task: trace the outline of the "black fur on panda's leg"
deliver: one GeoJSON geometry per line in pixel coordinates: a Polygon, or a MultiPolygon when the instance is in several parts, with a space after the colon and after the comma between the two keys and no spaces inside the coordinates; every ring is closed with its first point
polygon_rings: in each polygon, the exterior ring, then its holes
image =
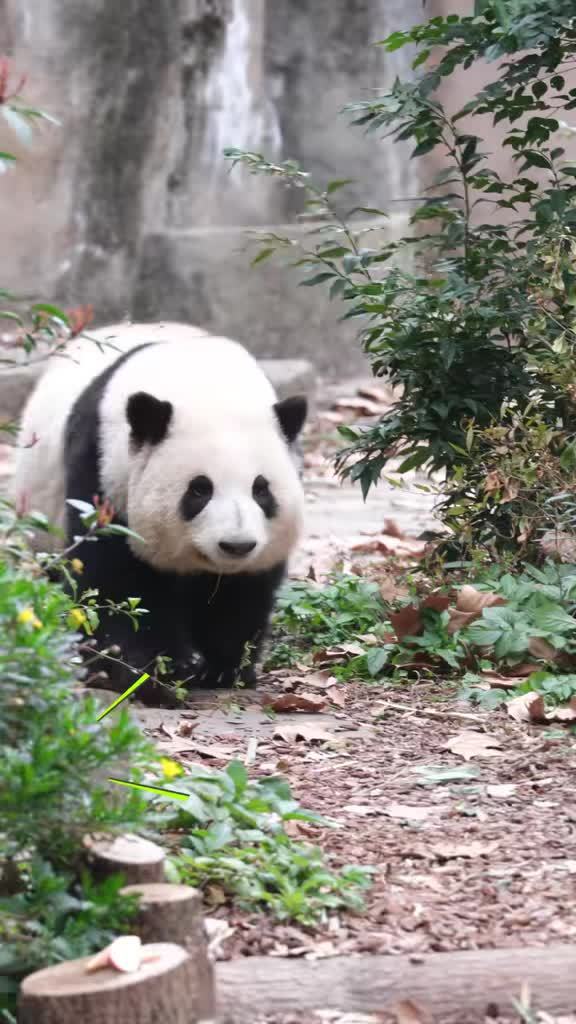
{"type": "Polygon", "coordinates": [[[255,667],[273,608],[275,594],[285,575],[285,565],[281,564],[266,572],[255,574],[240,574],[232,576],[212,577],[214,591],[195,618],[192,642],[202,655],[202,662],[198,665],[190,686],[217,687],[231,687],[235,685],[255,686],[257,681],[255,667]]]}

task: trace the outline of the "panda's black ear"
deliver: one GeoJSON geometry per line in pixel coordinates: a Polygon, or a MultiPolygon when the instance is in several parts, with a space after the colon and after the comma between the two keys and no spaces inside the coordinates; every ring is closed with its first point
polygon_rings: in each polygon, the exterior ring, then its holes
{"type": "Polygon", "coordinates": [[[283,433],[286,439],[290,444],[294,442],[303,428],[307,413],[307,400],[305,396],[295,396],[286,399],[275,404],[273,408],[283,433]]]}
{"type": "Polygon", "coordinates": [[[129,395],[126,408],[126,414],[131,430],[131,440],[137,447],[147,443],[154,445],[160,443],[165,437],[173,412],[172,404],[167,401],[162,401],[145,392],[140,392],[129,395]]]}

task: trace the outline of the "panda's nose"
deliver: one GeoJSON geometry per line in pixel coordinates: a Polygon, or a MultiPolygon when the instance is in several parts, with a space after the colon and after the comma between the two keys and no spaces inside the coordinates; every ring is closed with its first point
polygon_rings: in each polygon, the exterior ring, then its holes
{"type": "Polygon", "coordinates": [[[256,541],[233,542],[223,541],[219,541],[219,548],[228,555],[235,557],[244,557],[254,550],[256,546],[256,541]]]}

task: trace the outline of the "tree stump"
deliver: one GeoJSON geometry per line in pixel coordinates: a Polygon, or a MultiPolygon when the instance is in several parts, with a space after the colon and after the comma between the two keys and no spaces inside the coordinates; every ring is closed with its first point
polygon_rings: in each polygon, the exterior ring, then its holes
{"type": "Polygon", "coordinates": [[[145,961],[137,972],[123,974],[109,967],[91,974],[85,971],[91,957],[66,962],[35,972],[24,979],[20,990],[18,1010],[18,1024],[129,1024],[195,1024],[203,1019],[199,1009],[207,994],[199,992],[193,959],[180,945],[160,943],[144,947],[145,954],[156,959],[145,961]]]}
{"type": "Polygon", "coordinates": [[[208,954],[203,922],[202,899],[198,891],[188,886],[165,883],[150,883],[125,886],[120,892],[127,894],[138,894],[140,898],[139,914],[130,924],[130,930],[141,937],[143,943],[174,942],[184,947],[190,954],[196,969],[198,991],[207,998],[201,1002],[200,1009],[204,1017],[212,1017],[215,1012],[214,989],[214,970],[208,954]]]}
{"type": "Polygon", "coordinates": [[[154,843],[135,835],[128,834],[121,836],[87,836],[82,839],[91,871],[96,878],[104,878],[116,873],[122,873],[128,884],[134,884],[160,882],[164,880],[165,851],[154,843]]]}

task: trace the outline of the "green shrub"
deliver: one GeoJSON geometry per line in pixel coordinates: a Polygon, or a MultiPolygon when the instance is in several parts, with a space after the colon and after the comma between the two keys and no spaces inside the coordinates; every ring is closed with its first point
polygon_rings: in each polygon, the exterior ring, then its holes
{"type": "Polygon", "coordinates": [[[414,79],[395,82],[389,92],[347,107],[354,124],[388,139],[411,140],[415,159],[441,148],[447,162],[436,187],[424,192],[411,219],[412,232],[398,242],[370,246],[370,229],[357,224],[357,212],[378,216],[382,211],[358,210],[342,215],[336,205],[339,181],[317,188],[293,161],[273,165],[260,154],[228,149],[227,156],[255,173],[272,175],[305,192],[307,210],[317,222],[303,243],[285,236],[265,235],[257,261],[279,251],[300,256],[292,263],[304,273],[303,285],[329,285],[330,294],[348,305],[345,317],[359,320],[360,340],[376,376],[386,375],[399,391],[394,407],[369,429],[341,428],[347,444],[337,461],[343,473],[360,482],[365,495],[393,459],[398,461],[400,474],[416,468],[443,472],[450,483],[442,511],[449,525],[455,504],[461,517],[463,495],[475,512],[465,520],[469,538],[498,547],[518,541],[509,520],[484,503],[484,481],[476,466],[470,470],[470,437],[499,426],[502,406],[521,418],[537,405],[543,428],[558,431],[558,452],[572,444],[576,428],[576,406],[573,399],[576,279],[576,166],[567,160],[559,138],[562,117],[576,108],[576,92],[563,77],[576,52],[573,4],[567,0],[477,1],[474,15],[437,17],[406,32],[395,32],[380,44],[389,52],[409,44],[416,47],[414,79]],[[493,63],[490,83],[452,116],[438,101],[436,89],[454,73],[486,57],[493,63]],[[483,139],[473,128],[486,114],[504,129],[503,145],[513,154],[516,170],[511,180],[504,180],[492,165],[483,139]],[[406,255],[412,259],[412,270],[406,269],[406,255]]]}

